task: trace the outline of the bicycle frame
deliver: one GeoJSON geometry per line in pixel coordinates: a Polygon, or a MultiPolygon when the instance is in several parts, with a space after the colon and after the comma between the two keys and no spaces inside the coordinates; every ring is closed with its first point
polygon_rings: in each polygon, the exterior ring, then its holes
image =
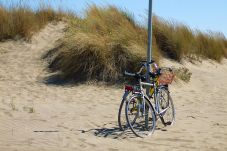
{"type": "Polygon", "coordinates": [[[160,86],[155,83],[156,82],[149,83],[145,82],[141,82],[141,79],[140,81],[140,86],[143,96],[144,94],[143,90],[143,86],[145,86],[154,87],[154,91],[152,95],[151,93],[151,96],[154,95],[154,104],[155,106],[153,107],[156,115],[160,116],[161,117],[163,116],[161,115],[169,109],[167,108],[165,109],[160,112],[159,108],[160,106],[159,101],[157,101],[156,95],[158,90],[156,89],[158,88],[162,88],[162,87],[166,88],[166,86],[160,86]]]}
{"type": "Polygon", "coordinates": [[[154,108],[153,106],[156,115],[162,116],[162,112],[163,113],[167,110],[169,109],[167,108],[165,109],[160,112],[159,109],[159,105],[160,107],[159,100],[158,102],[156,97],[157,92],[157,88],[163,87],[166,88],[166,86],[158,86],[160,85],[156,86],[158,85],[154,82],[151,83],[143,82],[140,80],[139,79],[140,92],[133,92],[133,88],[132,88],[128,86],[125,87],[125,92],[122,98],[124,99],[122,100],[126,101],[127,96],[132,92],[135,94],[141,95],[141,97],[143,101],[144,109],[145,107],[145,102],[144,104],[145,99],[146,98],[144,97],[149,98],[144,92],[143,87],[144,86],[154,87],[154,91],[152,95],[151,93],[151,96],[154,95],[154,108]]]}

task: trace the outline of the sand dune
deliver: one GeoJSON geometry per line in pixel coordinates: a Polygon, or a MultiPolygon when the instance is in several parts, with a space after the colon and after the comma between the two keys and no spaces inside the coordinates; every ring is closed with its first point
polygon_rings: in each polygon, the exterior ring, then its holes
{"type": "MultiPolygon", "coordinates": [[[[181,150],[202,150],[207,151],[220,150],[227,151],[227,96],[227,60],[224,60],[220,65],[211,61],[204,61],[200,64],[183,63],[192,73],[192,78],[190,84],[178,83],[174,83],[171,87],[171,94],[173,98],[176,110],[176,124],[170,127],[157,126],[161,129],[155,131],[152,137],[142,139],[136,138],[132,133],[128,132],[124,133],[120,132],[117,126],[117,113],[123,91],[121,88],[96,85],[86,85],[68,86],[46,84],[42,80],[49,76],[46,70],[47,63],[40,58],[48,50],[54,47],[55,42],[64,35],[65,24],[61,23],[57,25],[50,24],[44,29],[33,37],[31,43],[11,41],[0,43],[0,132],[0,151],[9,151],[13,150],[24,151],[48,151],[103,150],[115,151],[120,150],[181,150]]],[[[163,64],[170,66],[183,66],[167,60],[163,60],[163,64]]]]}

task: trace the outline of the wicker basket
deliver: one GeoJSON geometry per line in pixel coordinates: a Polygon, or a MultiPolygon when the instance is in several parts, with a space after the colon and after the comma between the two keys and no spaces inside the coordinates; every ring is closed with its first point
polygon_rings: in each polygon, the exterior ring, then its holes
{"type": "Polygon", "coordinates": [[[175,76],[171,68],[161,68],[161,74],[158,79],[159,84],[162,85],[166,85],[171,84],[174,79],[175,76]]]}

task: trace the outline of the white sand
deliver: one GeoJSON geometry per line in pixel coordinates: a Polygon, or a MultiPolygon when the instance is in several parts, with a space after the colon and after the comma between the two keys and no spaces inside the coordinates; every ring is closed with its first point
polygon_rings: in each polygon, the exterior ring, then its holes
{"type": "MultiPolygon", "coordinates": [[[[56,40],[63,36],[64,24],[52,25],[50,24],[38,34],[34,36],[31,43],[9,41],[9,42],[0,43],[0,151],[9,151],[13,150],[24,151],[57,151],[106,150],[110,151],[125,150],[156,150],[160,151],[167,150],[200,150],[209,151],[220,150],[227,151],[227,145],[227,60],[223,60],[222,64],[214,63],[210,61],[205,61],[201,64],[195,65],[188,63],[183,64],[193,73],[190,84],[179,83],[171,85],[171,90],[176,110],[176,121],[175,125],[165,128],[161,127],[161,130],[156,130],[153,136],[145,139],[135,138],[133,134],[121,134],[117,128],[117,116],[118,108],[123,93],[123,89],[112,87],[83,85],[75,86],[48,85],[42,82],[43,78],[47,76],[45,69],[48,64],[40,58],[46,51],[54,46],[56,40]]],[[[178,64],[164,60],[164,64],[169,66],[178,64]]]]}

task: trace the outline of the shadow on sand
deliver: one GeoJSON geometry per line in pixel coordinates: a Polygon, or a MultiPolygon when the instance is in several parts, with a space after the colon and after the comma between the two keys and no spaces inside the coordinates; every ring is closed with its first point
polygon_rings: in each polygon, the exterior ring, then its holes
{"type": "MultiPolygon", "coordinates": [[[[138,137],[134,135],[130,129],[131,128],[128,128],[124,131],[120,130],[118,126],[117,125],[110,128],[106,128],[105,129],[106,125],[112,124],[110,123],[106,124],[104,124],[101,128],[97,128],[85,130],[78,130],[82,133],[89,133],[94,135],[98,137],[108,138],[117,139],[135,138],[139,138],[138,137]]],[[[167,131],[166,127],[161,127],[157,126],[155,130],[156,132],[161,131],[167,131]]]]}
{"type": "Polygon", "coordinates": [[[58,86],[64,85],[62,86],[66,85],[70,85],[71,81],[69,81],[65,80],[61,74],[57,73],[50,75],[44,78],[43,81],[45,84],[50,85],[60,85],[58,86]]]}
{"type": "Polygon", "coordinates": [[[118,126],[117,125],[110,128],[106,128],[104,127],[108,124],[104,124],[101,128],[97,128],[85,130],[78,130],[82,133],[89,133],[94,135],[98,137],[108,138],[117,139],[134,138],[136,138],[136,136],[132,133],[130,129],[126,129],[125,131],[120,130],[118,126]]]}

